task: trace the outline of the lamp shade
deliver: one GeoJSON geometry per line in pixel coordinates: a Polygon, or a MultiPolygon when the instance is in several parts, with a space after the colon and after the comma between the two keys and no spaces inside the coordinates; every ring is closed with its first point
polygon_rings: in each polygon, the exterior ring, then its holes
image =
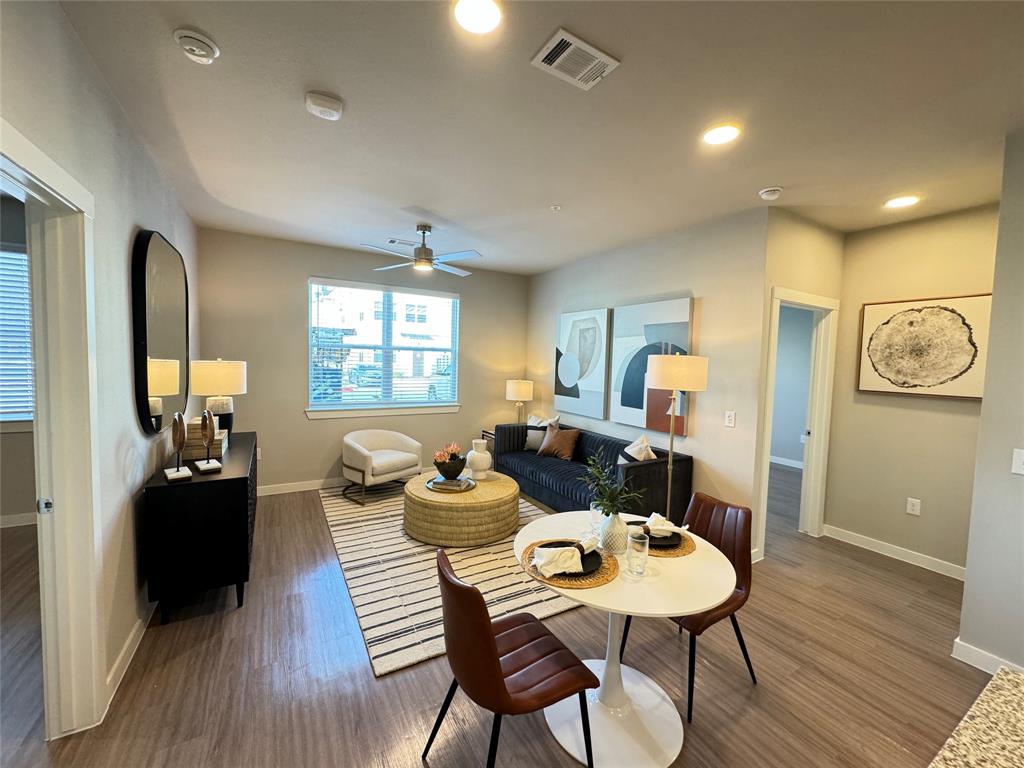
{"type": "Polygon", "coordinates": [[[246,361],[227,361],[218,359],[216,360],[197,360],[190,363],[191,393],[198,396],[238,395],[247,393],[246,361]]]}
{"type": "Polygon", "coordinates": [[[175,395],[179,394],[180,389],[179,374],[179,361],[175,359],[161,359],[147,358],[147,385],[149,397],[159,397],[175,395]]]}
{"type": "Polygon", "coordinates": [[[647,358],[647,386],[654,389],[693,392],[705,391],[707,388],[708,358],[699,356],[675,354],[677,355],[652,355],[647,358]]]}
{"type": "Polygon", "coordinates": [[[506,381],[506,400],[520,402],[525,402],[533,399],[533,382],[529,380],[512,379],[506,381]]]}

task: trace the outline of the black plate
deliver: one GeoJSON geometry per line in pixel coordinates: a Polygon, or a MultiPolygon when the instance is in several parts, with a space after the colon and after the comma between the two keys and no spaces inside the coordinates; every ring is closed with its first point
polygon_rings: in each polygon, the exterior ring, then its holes
{"type": "MultiPolygon", "coordinates": [[[[569,577],[588,575],[597,571],[602,566],[602,555],[596,550],[582,556],[582,573],[562,574],[569,577]]],[[[554,541],[538,545],[539,548],[554,548],[574,546],[577,542],[570,540],[565,540],[561,541],[554,541]]]]}
{"type": "Polygon", "coordinates": [[[652,535],[649,536],[649,547],[655,549],[664,549],[676,547],[681,543],[681,535],[677,532],[665,537],[656,537],[652,535]]]}

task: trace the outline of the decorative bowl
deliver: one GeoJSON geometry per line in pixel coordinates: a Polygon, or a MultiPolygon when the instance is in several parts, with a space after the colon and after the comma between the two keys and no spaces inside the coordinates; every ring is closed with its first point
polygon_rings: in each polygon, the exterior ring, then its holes
{"type": "Polygon", "coordinates": [[[453,480],[458,478],[465,468],[466,464],[466,457],[461,457],[454,460],[450,460],[446,462],[439,462],[435,461],[434,465],[441,476],[448,480],[453,480]]]}

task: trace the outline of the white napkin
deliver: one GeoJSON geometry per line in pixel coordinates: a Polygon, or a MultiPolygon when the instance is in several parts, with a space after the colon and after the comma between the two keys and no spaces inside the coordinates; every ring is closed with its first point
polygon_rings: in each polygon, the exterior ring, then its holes
{"type": "Polygon", "coordinates": [[[564,573],[582,573],[582,555],[580,551],[581,546],[584,555],[593,551],[598,547],[598,537],[592,536],[579,542],[579,546],[559,547],[536,547],[533,551],[532,564],[544,577],[550,577],[555,574],[564,573]]]}
{"type": "Polygon", "coordinates": [[[645,533],[653,537],[666,537],[676,533],[682,533],[688,529],[687,525],[679,527],[675,525],[662,515],[658,513],[652,513],[645,523],[635,523],[628,526],[630,534],[645,533]]]}

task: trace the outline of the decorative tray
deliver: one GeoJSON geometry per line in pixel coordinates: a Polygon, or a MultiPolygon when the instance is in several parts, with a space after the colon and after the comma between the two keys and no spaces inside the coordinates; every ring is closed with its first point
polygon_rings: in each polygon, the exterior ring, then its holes
{"type": "Polygon", "coordinates": [[[476,481],[470,478],[465,478],[461,477],[453,481],[446,480],[439,475],[426,482],[426,487],[433,491],[443,493],[461,493],[469,491],[476,487],[476,481]]]}

